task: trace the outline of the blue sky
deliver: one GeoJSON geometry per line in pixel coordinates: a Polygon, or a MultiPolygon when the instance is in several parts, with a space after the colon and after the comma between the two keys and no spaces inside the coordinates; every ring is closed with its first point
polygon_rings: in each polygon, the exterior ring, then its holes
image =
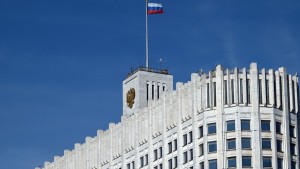
{"type": "MultiPolygon", "coordinates": [[[[0,168],[10,169],[33,168],[39,165],[43,165],[43,161],[52,161],[54,155],[62,155],[64,149],[72,149],[75,143],[82,143],[86,136],[95,136],[97,129],[106,129],[109,122],[118,122],[122,113],[122,81],[131,69],[145,64],[145,0],[139,0],[121,1],[77,0],[52,1],[42,0],[23,1],[19,0],[0,0],[0,160],[0,168]]],[[[282,66],[287,67],[289,73],[294,74],[300,71],[300,9],[300,1],[254,0],[249,1],[233,0],[220,1],[212,0],[152,0],[164,4],[165,11],[164,15],[153,15],[149,16],[150,67],[160,68],[159,59],[163,57],[166,61],[163,66],[167,68],[174,76],[174,81],[189,81],[191,72],[195,72],[201,68],[207,71],[219,64],[229,68],[240,67],[249,67],[250,62],[257,62],[259,67],[272,68],[276,69],[282,66]]]]}

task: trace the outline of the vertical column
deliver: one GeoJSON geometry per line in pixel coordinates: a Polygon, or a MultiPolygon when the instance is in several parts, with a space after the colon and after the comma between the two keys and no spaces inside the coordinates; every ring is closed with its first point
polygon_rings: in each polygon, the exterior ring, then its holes
{"type": "Polygon", "coordinates": [[[299,99],[298,101],[299,97],[298,99],[299,93],[298,78],[297,76],[293,76],[294,90],[295,100],[294,104],[295,102],[295,113],[298,113],[299,106],[298,102],[299,104],[299,99]]]}
{"type": "Polygon", "coordinates": [[[243,81],[242,79],[243,83],[243,101],[246,106],[247,100],[247,84],[246,86],[247,82],[247,73],[246,68],[243,68],[243,72],[242,77],[243,81]]]}
{"type": "Polygon", "coordinates": [[[154,123],[153,119],[154,113],[152,109],[152,105],[148,110],[149,110],[148,112],[149,126],[148,141],[148,164],[150,169],[154,168],[153,167],[153,136],[152,138],[153,130],[153,124],[154,126],[153,121],[154,123]]]}
{"type": "Polygon", "coordinates": [[[177,120],[178,126],[177,140],[178,142],[178,169],[183,169],[183,162],[182,158],[179,157],[182,157],[183,150],[182,149],[182,144],[183,146],[182,141],[183,143],[182,138],[182,108],[181,104],[182,100],[182,88],[183,84],[178,82],[176,84],[177,94],[178,98],[177,96],[178,104],[178,122],[177,120]]]}
{"type": "Polygon", "coordinates": [[[166,127],[167,129],[166,125],[167,121],[166,112],[166,105],[167,107],[166,100],[166,96],[164,95],[162,103],[162,105],[160,106],[163,110],[159,110],[160,112],[162,111],[163,116],[162,121],[163,121],[162,126],[162,147],[163,151],[162,154],[162,158],[163,168],[167,168],[168,163],[167,162],[168,158],[167,160],[167,148],[168,148],[167,144],[168,144],[166,140],[167,140],[166,127]]]}
{"type": "Polygon", "coordinates": [[[294,97],[293,99],[294,94],[293,96],[294,92],[292,87],[293,85],[292,76],[290,75],[288,75],[288,79],[289,83],[288,82],[289,86],[288,84],[289,96],[289,110],[290,112],[294,111],[294,97]]]}
{"type": "Polygon", "coordinates": [[[252,141],[253,153],[252,157],[253,163],[253,169],[260,169],[262,168],[261,141],[261,134],[260,132],[261,128],[259,103],[259,99],[258,80],[258,73],[257,64],[255,63],[251,63],[250,68],[250,78],[251,83],[250,90],[252,97],[251,103],[252,103],[251,121],[252,133],[252,141]]]}
{"type": "Polygon", "coordinates": [[[281,94],[280,90],[281,92],[280,76],[278,71],[275,71],[276,86],[276,96],[277,102],[276,100],[277,105],[277,109],[278,108],[282,107],[281,98],[281,94]]]}
{"type": "Polygon", "coordinates": [[[261,72],[261,77],[262,75],[261,82],[261,88],[262,92],[261,90],[262,98],[262,103],[265,107],[267,103],[266,98],[266,93],[267,95],[266,88],[266,70],[263,68],[261,72]]]}
{"type": "Polygon", "coordinates": [[[271,68],[269,71],[269,95],[270,103],[274,108],[275,103],[276,95],[275,96],[276,91],[274,91],[274,85],[276,85],[276,83],[274,83],[274,72],[271,68]]]}
{"type": "Polygon", "coordinates": [[[291,168],[291,156],[289,152],[290,152],[290,131],[289,133],[290,120],[288,107],[288,95],[287,76],[286,69],[284,68],[280,68],[279,71],[281,79],[282,85],[281,93],[282,91],[282,118],[283,136],[283,151],[285,152],[283,156],[283,168],[291,168]]]}
{"type": "Polygon", "coordinates": [[[238,88],[239,84],[238,71],[239,71],[238,68],[235,68],[234,71],[234,103],[237,105],[239,105],[239,92],[238,88]]]}

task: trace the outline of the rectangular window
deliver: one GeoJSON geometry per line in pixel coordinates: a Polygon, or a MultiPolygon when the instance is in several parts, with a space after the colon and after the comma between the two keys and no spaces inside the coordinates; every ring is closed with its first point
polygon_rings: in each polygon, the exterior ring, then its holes
{"type": "Polygon", "coordinates": [[[236,157],[228,157],[227,161],[228,165],[228,168],[236,168],[236,157]]]}
{"type": "Polygon", "coordinates": [[[269,106],[270,103],[269,96],[269,80],[266,80],[266,102],[269,106]]]}
{"type": "Polygon", "coordinates": [[[200,144],[199,147],[199,155],[200,157],[204,155],[204,151],[203,144],[200,144]]]}
{"type": "Polygon", "coordinates": [[[269,138],[262,138],[262,149],[271,149],[271,139],[269,138]]]}
{"type": "Polygon", "coordinates": [[[162,169],[163,169],[163,167],[162,162],[160,165],[159,163],[159,168],[162,169]]]}
{"type": "Polygon", "coordinates": [[[293,143],[291,143],[290,145],[290,149],[291,153],[290,151],[291,155],[296,155],[296,145],[293,143]]]}
{"type": "Polygon", "coordinates": [[[217,159],[215,159],[207,161],[209,162],[209,169],[217,169],[217,159]]]}
{"type": "Polygon", "coordinates": [[[157,148],[156,150],[155,148],[154,153],[154,160],[155,162],[158,158],[157,148]]]}
{"type": "Polygon", "coordinates": [[[259,103],[262,104],[262,81],[263,80],[259,79],[259,103]]]}
{"type": "Polygon", "coordinates": [[[296,169],[296,162],[295,161],[291,161],[291,169],[296,169]]]}
{"type": "Polygon", "coordinates": [[[244,131],[250,131],[250,120],[241,120],[241,130],[244,131]]]}
{"type": "Polygon", "coordinates": [[[213,106],[216,107],[216,82],[213,82],[213,106]]]}
{"type": "Polygon", "coordinates": [[[148,102],[149,99],[149,84],[147,82],[146,89],[146,98],[148,102]]]}
{"type": "Polygon", "coordinates": [[[252,157],[250,156],[242,156],[242,167],[245,168],[251,168],[252,166],[252,157]]]}
{"type": "Polygon", "coordinates": [[[278,169],[283,169],[283,159],[281,158],[277,158],[277,164],[278,168],[277,166],[278,169]]]}
{"type": "Polygon", "coordinates": [[[177,149],[177,139],[175,139],[174,142],[174,151],[178,150],[177,149]]]}
{"type": "Polygon", "coordinates": [[[247,84],[247,103],[250,104],[251,104],[251,92],[250,88],[251,90],[250,83],[250,79],[247,79],[246,83],[247,81],[246,86],[247,84]]]}
{"type": "Polygon", "coordinates": [[[207,125],[208,129],[208,133],[207,131],[208,135],[212,134],[216,134],[216,123],[212,123],[207,125]]]}
{"type": "Polygon", "coordinates": [[[157,85],[157,99],[159,99],[159,87],[161,86],[157,85]]]}
{"type": "Polygon", "coordinates": [[[261,123],[261,130],[264,131],[270,131],[270,121],[268,120],[262,120],[261,123]]]}
{"type": "Polygon", "coordinates": [[[243,79],[240,79],[239,87],[240,85],[239,91],[240,95],[239,96],[240,103],[243,103],[243,79]]]}
{"type": "Polygon", "coordinates": [[[183,153],[183,162],[184,164],[188,162],[188,156],[187,151],[183,153]]]}
{"type": "Polygon", "coordinates": [[[162,157],[163,152],[161,151],[163,151],[161,146],[159,149],[159,158],[163,158],[162,157]]]}
{"type": "Polygon", "coordinates": [[[127,169],[130,169],[130,163],[127,164],[127,169]]]}
{"type": "Polygon", "coordinates": [[[200,169],[204,169],[204,162],[200,162],[200,169]]]}
{"type": "Polygon", "coordinates": [[[271,168],[272,166],[272,158],[267,156],[263,156],[263,167],[269,168],[267,167],[271,168]]]}
{"type": "Polygon", "coordinates": [[[295,126],[290,125],[290,137],[295,137],[295,126]]]}
{"type": "Polygon", "coordinates": [[[144,165],[144,157],[142,157],[144,156],[140,157],[140,167],[141,169],[144,165]]]}
{"type": "Polygon", "coordinates": [[[155,166],[154,169],[158,169],[158,166],[155,166]]]}
{"type": "Polygon", "coordinates": [[[172,142],[169,142],[168,145],[168,154],[172,153],[172,142]]]}
{"type": "Polygon", "coordinates": [[[276,122],[276,133],[278,134],[282,134],[281,127],[281,123],[277,121],[276,122]]]}
{"type": "Polygon", "coordinates": [[[148,154],[146,154],[145,157],[145,166],[148,165],[148,154]]]}
{"type": "Polygon", "coordinates": [[[191,130],[189,133],[189,143],[192,143],[193,141],[193,135],[191,130]]]}
{"type": "Polygon", "coordinates": [[[189,161],[191,161],[193,160],[193,149],[190,149],[189,152],[189,158],[190,156],[189,161]]]}
{"type": "Polygon", "coordinates": [[[174,157],[174,168],[177,168],[178,166],[178,162],[177,157],[178,156],[174,157]]]}
{"type": "Polygon", "coordinates": [[[233,139],[228,139],[227,142],[227,150],[232,150],[236,149],[236,139],[235,138],[233,139]]]}
{"type": "Polygon", "coordinates": [[[133,160],[132,164],[132,168],[134,169],[135,167],[135,162],[133,160]]]}
{"type": "Polygon", "coordinates": [[[274,92],[273,90],[274,94],[274,106],[277,107],[277,97],[276,92],[277,94],[276,89],[276,78],[274,81],[274,86],[273,84],[274,88],[274,92]]]}
{"type": "Polygon", "coordinates": [[[251,149],[251,138],[242,138],[241,142],[242,140],[242,149],[251,149]]]}
{"type": "Polygon", "coordinates": [[[200,126],[199,129],[199,138],[202,138],[203,136],[203,126],[200,126]]]}
{"type": "Polygon", "coordinates": [[[168,162],[169,169],[172,169],[172,159],[169,159],[168,162]]]}
{"type": "Polygon", "coordinates": [[[282,140],[277,140],[277,150],[278,152],[282,152],[282,140]]]}
{"type": "Polygon", "coordinates": [[[228,98],[227,94],[228,96],[227,91],[227,80],[224,80],[224,104],[227,105],[228,103],[227,96],[228,98]]]}
{"type": "Polygon", "coordinates": [[[152,100],[154,100],[154,84],[152,84],[152,100]]]}
{"type": "Polygon", "coordinates": [[[235,121],[233,120],[229,120],[231,121],[227,121],[226,125],[227,123],[227,131],[235,131],[235,121]]]}
{"type": "Polygon", "coordinates": [[[210,94],[209,89],[210,91],[209,84],[208,82],[207,85],[207,108],[211,107],[210,106],[210,94]]]}
{"type": "Polygon", "coordinates": [[[215,141],[210,141],[212,142],[208,142],[208,152],[210,153],[218,151],[217,150],[217,142],[215,141]]]}
{"type": "Polygon", "coordinates": [[[184,134],[183,137],[183,146],[186,146],[187,144],[187,134],[184,134]]]}
{"type": "Polygon", "coordinates": [[[232,104],[236,103],[235,102],[234,93],[235,95],[234,88],[234,81],[235,80],[231,79],[231,94],[232,100],[232,104]]]}

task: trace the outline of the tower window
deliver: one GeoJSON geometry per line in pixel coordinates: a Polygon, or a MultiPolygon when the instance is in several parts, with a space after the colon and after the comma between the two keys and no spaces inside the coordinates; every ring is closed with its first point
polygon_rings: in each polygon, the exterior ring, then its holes
{"type": "Polygon", "coordinates": [[[263,138],[262,141],[262,149],[271,149],[271,139],[269,138],[263,138]]]}
{"type": "Polygon", "coordinates": [[[235,121],[233,120],[229,120],[231,121],[227,121],[227,131],[235,131],[235,121]]]}
{"type": "Polygon", "coordinates": [[[242,149],[251,149],[251,138],[242,138],[242,149]]]}
{"type": "Polygon", "coordinates": [[[250,120],[241,120],[241,130],[244,131],[250,131],[250,120]]]}
{"type": "Polygon", "coordinates": [[[232,168],[230,167],[235,168],[236,166],[236,157],[228,157],[227,161],[228,165],[228,168],[232,168]]]}
{"type": "Polygon", "coordinates": [[[212,159],[214,160],[209,160],[209,169],[217,169],[217,159],[212,159]]]}
{"type": "Polygon", "coordinates": [[[242,167],[245,168],[251,168],[252,166],[252,157],[250,156],[242,156],[242,167]]]}
{"type": "Polygon", "coordinates": [[[227,142],[227,150],[232,150],[236,149],[236,139],[235,138],[233,139],[228,139],[227,142]]]}
{"type": "Polygon", "coordinates": [[[215,134],[216,132],[216,123],[212,123],[207,125],[208,129],[208,134],[215,134]]]}
{"type": "Polygon", "coordinates": [[[263,167],[272,167],[272,158],[267,156],[263,156],[263,167]]]}
{"type": "Polygon", "coordinates": [[[264,131],[270,131],[270,121],[268,120],[262,120],[261,123],[261,130],[264,131]]]}
{"type": "Polygon", "coordinates": [[[212,142],[208,142],[208,152],[210,153],[218,151],[217,150],[217,142],[215,141],[210,141],[212,142]]]}

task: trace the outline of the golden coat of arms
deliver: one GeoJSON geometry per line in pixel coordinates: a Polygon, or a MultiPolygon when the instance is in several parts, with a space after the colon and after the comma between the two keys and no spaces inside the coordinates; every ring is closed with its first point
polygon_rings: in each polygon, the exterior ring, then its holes
{"type": "Polygon", "coordinates": [[[127,101],[127,106],[130,108],[132,108],[134,103],[135,95],[135,90],[136,89],[132,88],[127,92],[126,103],[127,101]]]}

